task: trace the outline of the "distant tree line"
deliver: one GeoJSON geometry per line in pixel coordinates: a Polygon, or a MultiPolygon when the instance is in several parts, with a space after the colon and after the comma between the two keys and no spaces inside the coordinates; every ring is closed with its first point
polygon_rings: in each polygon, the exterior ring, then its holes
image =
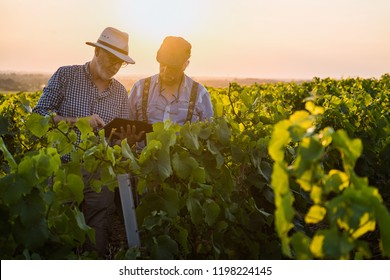
{"type": "Polygon", "coordinates": [[[44,85],[46,85],[50,75],[42,74],[31,74],[9,73],[0,73],[0,91],[4,92],[11,91],[13,92],[18,91],[25,91],[32,92],[42,90],[44,85]]]}
{"type": "MultiPolygon", "coordinates": [[[[50,77],[50,74],[28,73],[10,73],[0,72],[0,92],[30,92],[41,91],[48,81],[50,77]]],[[[283,81],[284,80],[270,79],[244,78],[227,78],[218,77],[220,78],[206,77],[201,78],[199,77],[192,77],[196,80],[209,87],[213,87],[220,88],[229,86],[229,83],[234,82],[241,84],[249,86],[255,84],[274,83],[283,81]]],[[[116,78],[123,84],[129,92],[136,80],[143,77],[132,77],[124,75],[118,75],[116,78]]],[[[294,80],[299,84],[305,80],[294,80]]]]}

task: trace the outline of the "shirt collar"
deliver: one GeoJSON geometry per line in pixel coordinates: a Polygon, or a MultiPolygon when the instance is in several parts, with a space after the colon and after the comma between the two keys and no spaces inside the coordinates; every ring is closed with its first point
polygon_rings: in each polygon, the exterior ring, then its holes
{"type": "Polygon", "coordinates": [[[186,75],[184,74],[183,80],[182,83],[183,87],[186,88],[189,86],[189,82],[190,78],[186,75]]]}
{"type": "Polygon", "coordinates": [[[84,65],[84,70],[85,72],[92,81],[92,77],[90,72],[89,67],[90,62],[86,62],[84,65]]]}

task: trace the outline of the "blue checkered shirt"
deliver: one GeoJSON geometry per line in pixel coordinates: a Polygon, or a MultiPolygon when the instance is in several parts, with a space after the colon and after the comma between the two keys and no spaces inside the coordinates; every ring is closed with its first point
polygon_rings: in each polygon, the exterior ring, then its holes
{"type": "Polygon", "coordinates": [[[43,89],[43,93],[36,106],[33,111],[42,115],[47,115],[52,112],[64,117],[84,117],[97,114],[107,123],[116,117],[125,118],[129,118],[128,94],[124,86],[113,78],[107,89],[100,94],[98,89],[93,82],[89,69],[89,62],[83,65],[77,65],[60,67],[53,75],[48,82],[48,85],[43,89]]]}
{"type": "MultiPolygon", "coordinates": [[[[89,69],[89,61],[85,65],[64,66],[59,68],[50,79],[47,86],[43,88],[43,93],[33,111],[45,116],[51,113],[55,113],[60,116],[67,117],[77,117],[77,118],[89,116],[95,114],[99,115],[106,124],[116,117],[125,118],[129,118],[128,93],[123,85],[116,80],[112,79],[107,89],[100,93],[93,81],[89,69]]],[[[69,156],[63,159],[68,160],[69,156]]],[[[78,130],[75,132],[79,135],[78,130]]]]}

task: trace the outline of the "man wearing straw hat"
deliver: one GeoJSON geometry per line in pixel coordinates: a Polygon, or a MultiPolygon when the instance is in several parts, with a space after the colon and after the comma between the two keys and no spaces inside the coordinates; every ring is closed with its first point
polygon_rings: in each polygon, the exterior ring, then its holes
{"type": "MultiPolygon", "coordinates": [[[[123,85],[113,78],[120,68],[136,62],[128,55],[128,34],[112,27],[106,27],[96,42],[85,42],[89,45],[95,47],[93,59],[83,65],[62,66],[58,69],[49,80],[37,105],[33,111],[42,115],[48,115],[55,112],[54,122],[66,121],[71,124],[77,123],[78,118],[87,118],[92,128],[99,129],[116,117],[129,119],[128,93],[123,85]]],[[[102,258],[105,255],[108,243],[111,216],[115,208],[114,203],[114,193],[105,188],[99,193],[92,190],[90,186],[85,186],[82,210],[85,216],[86,223],[95,230],[96,245],[91,242],[86,242],[85,250],[96,250],[102,258]]],[[[66,162],[70,160],[70,155],[65,155],[62,160],[66,162]]],[[[85,177],[90,176],[84,172],[85,177]]]]}

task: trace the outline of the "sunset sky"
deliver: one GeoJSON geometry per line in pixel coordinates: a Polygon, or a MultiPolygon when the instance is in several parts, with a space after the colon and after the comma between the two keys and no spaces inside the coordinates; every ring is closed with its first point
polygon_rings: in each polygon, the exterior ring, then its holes
{"type": "Polygon", "coordinates": [[[191,76],[271,78],[282,79],[309,79],[313,77],[377,77],[390,72],[390,0],[182,0],[0,0],[0,71],[35,72],[53,73],[61,65],[82,64],[92,58],[93,48],[85,44],[86,41],[96,41],[104,27],[111,26],[126,31],[130,37],[130,55],[137,63],[120,70],[119,74],[150,75],[158,72],[156,52],[165,36],[172,35],[185,37],[193,45],[191,61],[186,73],[191,76]]]}

